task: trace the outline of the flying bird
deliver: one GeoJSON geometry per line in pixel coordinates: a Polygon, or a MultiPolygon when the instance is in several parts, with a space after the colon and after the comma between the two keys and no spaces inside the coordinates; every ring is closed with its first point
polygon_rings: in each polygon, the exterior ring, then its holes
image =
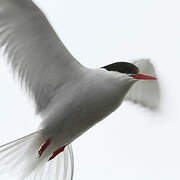
{"type": "Polygon", "coordinates": [[[154,67],[150,61],[145,59],[138,60],[133,63],[125,62],[118,62],[99,68],[93,69],[85,67],[76,60],[66,48],[51,26],[47,18],[32,0],[0,0],[0,46],[13,70],[17,74],[20,81],[34,101],[36,106],[36,112],[41,117],[42,121],[37,131],[7,144],[0,146],[0,169],[6,171],[15,172],[22,179],[51,179],[68,180],[73,178],[73,154],[71,144],[74,140],[94,125],[116,110],[124,100],[128,100],[153,110],[158,108],[160,95],[158,82],[156,78],[156,73],[154,67]]]}

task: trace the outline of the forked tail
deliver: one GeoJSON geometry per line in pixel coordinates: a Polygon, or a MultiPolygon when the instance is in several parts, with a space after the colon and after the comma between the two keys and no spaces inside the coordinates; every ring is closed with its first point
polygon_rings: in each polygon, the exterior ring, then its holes
{"type": "Polygon", "coordinates": [[[43,142],[41,138],[39,138],[39,131],[38,131],[11,142],[0,146],[0,173],[7,173],[15,175],[17,175],[20,179],[25,180],[32,180],[30,179],[37,180],[43,179],[50,180],[72,180],[73,176],[74,161],[73,158],[72,146],[70,145],[66,146],[63,152],[53,159],[49,161],[48,162],[48,157],[46,158],[39,158],[38,153],[39,148],[42,143],[43,142]]]}

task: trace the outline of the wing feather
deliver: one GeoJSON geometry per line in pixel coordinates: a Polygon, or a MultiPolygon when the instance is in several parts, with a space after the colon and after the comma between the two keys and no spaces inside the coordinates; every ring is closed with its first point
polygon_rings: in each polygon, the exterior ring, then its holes
{"type": "Polygon", "coordinates": [[[17,72],[18,76],[34,98],[37,105],[37,111],[40,112],[44,110],[47,106],[50,101],[53,97],[56,91],[56,89],[60,87],[66,82],[73,78],[78,76],[79,67],[82,67],[73,57],[65,47],[52,28],[48,21],[46,17],[38,7],[30,0],[0,0],[0,47],[4,47],[4,51],[14,71],[17,72]]]}

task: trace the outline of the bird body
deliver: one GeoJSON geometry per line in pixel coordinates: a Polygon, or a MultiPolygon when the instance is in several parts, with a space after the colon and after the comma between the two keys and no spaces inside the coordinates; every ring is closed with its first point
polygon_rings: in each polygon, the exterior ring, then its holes
{"type": "Polygon", "coordinates": [[[112,112],[120,105],[126,93],[131,86],[136,80],[126,75],[115,72],[110,72],[100,69],[88,69],[84,75],[75,83],[66,85],[60,89],[55,98],[51,108],[51,103],[47,110],[48,112],[47,116],[42,123],[42,131],[46,137],[46,138],[51,137],[55,138],[57,142],[64,142],[61,145],[69,144],[77,137],[112,112]],[[63,93],[63,96],[60,94],[63,93]]]}
{"type": "Polygon", "coordinates": [[[70,144],[78,137],[98,122],[102,120],[120,106],[123,100],[126,99],[155,110],[159,104],[159,86],[157,81],[149,81],[145,82],[144,80],[154,80],[157,78],[151,77],[156,75],[154,67],[149,60],[139,60],[133,64],[125,62],[119,62],[96,69],[91,69],[83,66],[73,57],[56,34],[49,22],[41,10],[30,0],[0,0],[0,47],[3,48],[9,62],[13,70],[18,76],[21,82],[35,103],[37,111],[42,120],[39,128],[36,132],[1,146],[0,147],[0,168],[5,167],[6,171],[10,169],[18,169],[22,179],[39,179],[48,176],[50,180],[57,179],[68,180],[73,178],[73,158],[72,149],[70,144]],[[141,72],[146,73],[147,71],[150,76],[139,73],[141,72]]]}

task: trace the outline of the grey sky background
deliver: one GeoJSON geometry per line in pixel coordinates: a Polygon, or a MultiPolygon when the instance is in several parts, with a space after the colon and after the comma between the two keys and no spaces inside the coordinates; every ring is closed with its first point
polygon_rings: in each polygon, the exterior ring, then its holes
{"type": "MultiPolygon", "coordinates": [[[[150,58],[155,65],[161,85],[162,95],[161,110],[157,113],[153,113],[143,108],[125,101],[118,110],[84,134],[73,143],[75,159],[75,171],[74,180],[90,180],[94,179],[113,180],[119,179],[126,180],[180,180],[180,109],[179,101],[180,97],[180,88],[179,84],[180,70],[180,24],[179,20],[180,14],[179,8],[180,4],[179,0],[73,0],[36,0],[35,2],[43,9],[58,34],[69,50],[82,64],[92,68],[99,67],[109,64],[116,61],[129,61],[140,58],[150,58]]],[[[22,136],[36,130],[40,121],[38,117],[34,115],[33,103],[24,95],[18,86],[17,82],[13,80],[12,75],[2,59],[0,62],[0,81],[1,85],[0,106],[1,111],[0,144],[2,144],[22,136]]],[[[13,180],[16,178],[10,176],[2,175],[0,179],[13,180]]]]}

